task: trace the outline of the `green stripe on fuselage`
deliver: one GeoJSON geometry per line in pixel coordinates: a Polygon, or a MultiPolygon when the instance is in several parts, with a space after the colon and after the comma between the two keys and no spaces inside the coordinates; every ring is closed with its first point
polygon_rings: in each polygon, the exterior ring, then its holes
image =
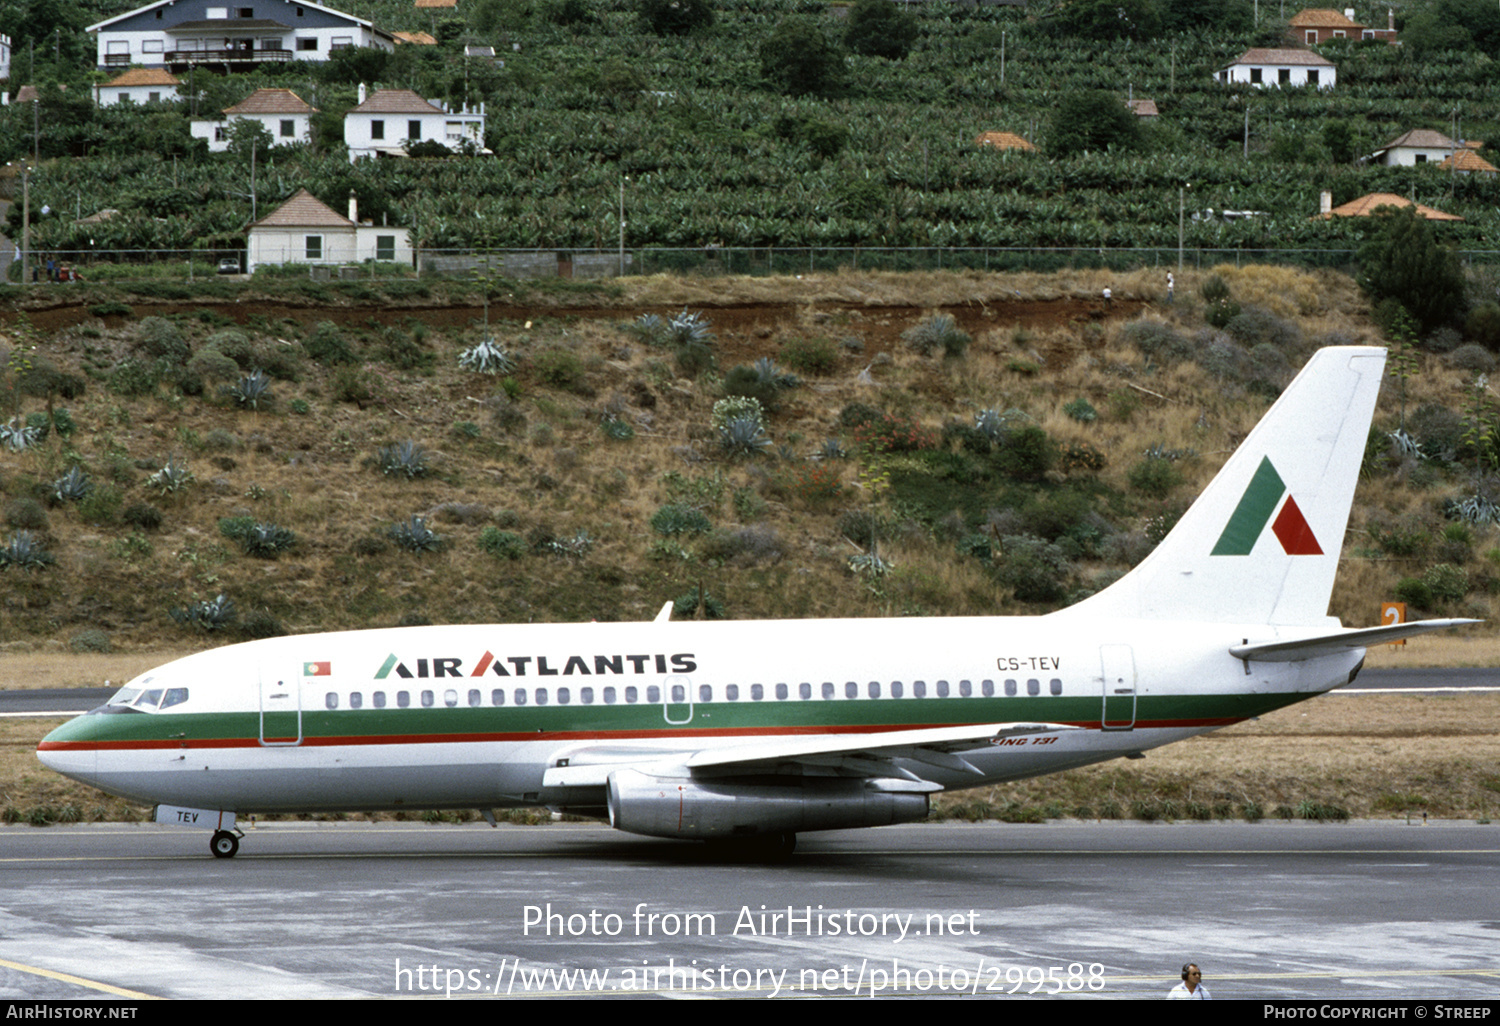
{"type": "Polygon", "coordinates": [[[1211,555],[1249,555],[1285,491],[1284,483],[1268,458],[1264,456],[1250,483],[1212,551],[1211,555]]]}
{"type": "MultiPolygon", "coordinates": [[[[661,705],[483,707],[337,710],[316,709],[303,712],[303,738],[371,743],[383,739],[468,740],[477,735],[522,735],[542,741],[550,734],[698,735],[877,729],[894,730],[933,725],[1016,722],[1098,723],[1101,710],[1100,696],[1019,697],[981,698],[716,702],[697,705],[688,723],[667,723],[661,705]]],[[[48,742],[166,742],[192,747],[194,741],[257,741],[260,729],[258,713],[180,713],[97,715],[76,718],[48,735],[48,742]]],[[[1136,723],[1183,723],[1238,720],[1262,714],[1311,696],[1305,692],[1231,695],[1139,696],[1136,723]]]]}

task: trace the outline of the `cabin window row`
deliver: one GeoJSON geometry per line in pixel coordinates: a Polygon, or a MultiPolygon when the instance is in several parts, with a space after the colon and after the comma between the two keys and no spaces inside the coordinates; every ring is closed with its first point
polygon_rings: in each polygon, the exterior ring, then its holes
{"type": "MultiPolygon", "coordinates": [[[[1000,684],[993,680],[961,680],[951,685],[949,681],[869,682],[864,685],[851,681],[839,686],[832,682],[764,685],[756,684],[697,685],[696,703],[762,701],[815,700],[903,698],[997,697],[1001,692],[1006,697],[1043,695],[1043,681],[1033,677],[1022,683],[1013,677],[1000,684]]],[[[655,684],[646,686],[602,687],[513,688],[470,689],[463,696],[457,688],[443,691],[425,690],[415,693],[419,708],[491,707],[536,705],[605,704],[683,704],[691,701],[687,684],[673,684],[665,688],[655,684]]],[[[365,709],[365,694],[359,691],[349,692],[346,699],[333,690],[325,694],[325,708],[336,711],[345,700],[349,709],[365,709]]],[[[405,690],[394,692],[394,708],[412,708],[413,693],[405,690]]],[[[386,691],[371,692],[369,707],[380,709],[389,707],[386,691]]],[[[1061,678],[1050,678],[1045,687],[1045,694],[1059,696],[1064,692],[1061,678]]]]}

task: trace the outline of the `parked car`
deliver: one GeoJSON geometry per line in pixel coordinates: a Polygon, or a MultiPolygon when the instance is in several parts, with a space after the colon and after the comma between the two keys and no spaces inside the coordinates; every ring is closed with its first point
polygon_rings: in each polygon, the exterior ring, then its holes
{"type": "Polygon", "coordinates": [[[219,260],[217,267],[217,274],[237,274],[241,273],[239,257],[227,257],[219,260]]]}

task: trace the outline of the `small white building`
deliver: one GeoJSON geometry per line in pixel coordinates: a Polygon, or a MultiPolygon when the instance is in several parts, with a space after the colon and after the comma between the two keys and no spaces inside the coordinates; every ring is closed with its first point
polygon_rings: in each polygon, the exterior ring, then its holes
{"type": "Polygon", "coordinates": [[[128,102],[139,105],[149,103],[174,102],[180,99],[180,80],[162,68],[133,68],[107,82],[95,86],[95,106],[106,107],[128,102]]]}
{"type": "Polygon", "coordinates": [[[363,46],[394,50],[394,38],[370,22],[305,0],[237,0],[233,6],[222,0],[160,0],[87,27],[96,36],[98,67],[109,68],[136,65],[181,69],[194,65],[212,65],[224,70],[248,70],[265,62],[326,61],[338,49],[363,46]]]}
{"type": "Polygon", "coordinates": [[[1331,61],[1311,51],[1279,49],[1251,48],[1230,65],[1216,74],[1216,80],[1228,84],[1247,84],[1259,87],[1275,86],[1281,88],[1306,87],[1329,89],[1335,86],[1336,67],[1331,61]]]}
{"type": "Polygon", "coordinates": [[[365,86],[359,88],[359,104],[345,115],[344,136],[351,164],[361,157],[373,157],[381,155],[406,156],[406,146],[419,142],[437,142],[455,151],[468,144],[476,148],[483,148],[485,114],[483,105],[476,111],[468,110],[450,111],[443,105],[432,103],[409,89],[379,89],[366,98],[365,86]]]}
{"type": "Polygon", "coordinates": [[[343,217],[314,197],[304,188],[269,215],[250,226],[247,247],[247,272],[262,264],[304,263],[311,265],[345,265],[373,261],[412,264],[413,256],[409,229],[359,223],[355,201],[352,194],[349,201],[349,217],[343,217]]]}
{"type": "Polygon", "coordinates": [[[311,142],[311,115],[318,112],[289,89],[262,88],[253,93],[242,102],[224,110],[221,119],[193,119],[190,124],[191,136],[207,140],[210,152],[227,151],[231,124],[240,119],[258,121],[271,135],[275,146],[311,142]]]}
{"type": "Polygon", "coordinates": [[[1417,129],[1403,133],[1367,158],[1368,162],[1392,166],[1412,166],[1425,163],[1441,163],[1463,147],[1442,133],[1432,130],[1417,129]]]}

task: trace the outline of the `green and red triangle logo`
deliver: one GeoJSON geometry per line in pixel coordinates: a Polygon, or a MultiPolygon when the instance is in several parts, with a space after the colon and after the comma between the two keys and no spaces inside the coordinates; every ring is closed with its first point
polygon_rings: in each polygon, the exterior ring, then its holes
{"type": "Polygon", "coordinates": [[[1268,458],[1264,458],[1212,551],[1212,555],[1249,555],[1268,523],[1287,555],[1322,555],[1323,551],[1301,511],[1268,458]]]}

